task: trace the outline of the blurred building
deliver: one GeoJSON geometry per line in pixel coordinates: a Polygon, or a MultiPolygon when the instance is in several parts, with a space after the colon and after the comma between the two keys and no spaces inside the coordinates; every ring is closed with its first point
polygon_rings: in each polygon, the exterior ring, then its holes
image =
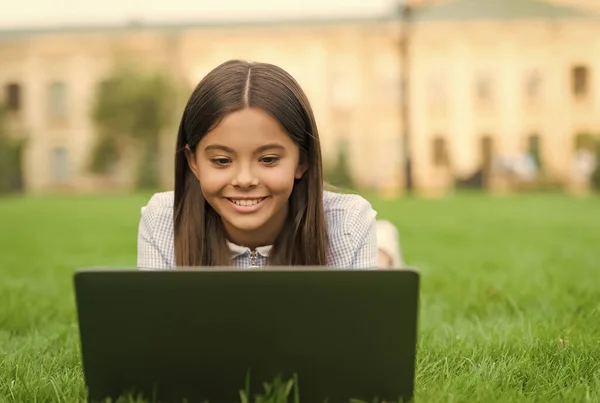
{"type": "Polygon", "coordinates": [[[596,12],[596,13],[600,12],[600,2],[595,0],[551,0],[556,3],[570,6],[590,11],[596,12]]]}
{"type": "MultiPolygon", "coordinates": [[[[358,183],[391,195],[401,194],[406,185],[405,158],[410,153],[412,163],[410,172],[415,188],[423,194],[443,194],[458,181],[492,187],[492,165],[496,159],[532,153],[543,163],[544,176],[561,183],[570,181],[576,138],[583,133],[600,133],[600,57],[600,8],[595,0],[409,0],[410,13],[397,12],[380,18],[239,23],[171,25],[131,24],[126,26],[0,31],[0,85],[15,122],[27,132],[28,140],[23,154],[24,184],[28,191],[41,192],[63,187],[83,189],[99,186],[87,168],[96,133],[89,114],[96,86],[123,54],[165,70],[187,81],[191,88],[211,69],[227,59],[239,58],[276,63],[294,75],[309,95],[319,125],[326,160],[333,161],[341,144],[349,146],[352,172],[358,183]],[[406,34],[407,58],[403,60],[402,39],[406,34]],[[403,137],[408,137],[410,148],[405,151],[403,137]],[[403,76],[407,84],[403,93],[403,76]]],[[[163,160],[166,187],[171,183],[176,131],[165,142],[163,160]]],[[[131,183],[124,174],[122,187],[131,183]]]]}

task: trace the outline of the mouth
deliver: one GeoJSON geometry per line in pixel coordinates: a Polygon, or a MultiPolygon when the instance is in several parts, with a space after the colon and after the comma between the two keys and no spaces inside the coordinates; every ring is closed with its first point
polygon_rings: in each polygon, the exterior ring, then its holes
{"type": "Polygon", "coordinates": [[[253,199],[245,198],[227,198],[232,204],[238,207],[246,208],[250,208],[258,205],[266,199],[266,197],[262,197],[258,198],[251,198],[253,199]]]}
{"type": "Polygon", "coordinates": [[[247,214],[254,213],[260,210],[265,203],[266,197],[261,197],[251,198],[247,197],[241,198],[225,197],[229,202],[231,207],[236,213],[243,214],[247,214]]]}

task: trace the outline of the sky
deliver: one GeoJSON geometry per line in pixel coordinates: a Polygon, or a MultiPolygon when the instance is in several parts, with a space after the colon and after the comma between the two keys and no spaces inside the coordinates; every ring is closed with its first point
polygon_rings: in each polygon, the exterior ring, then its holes
{"type": "Polygon", "coordinates": [[[391,11],[400,0],[0,0],[0,30],[25,27],[52,26],[125,23],[132,20],[162,22],[193,20],[240,20],[315,17],[338,17],[347,16],[378,15],[391,11]]]}

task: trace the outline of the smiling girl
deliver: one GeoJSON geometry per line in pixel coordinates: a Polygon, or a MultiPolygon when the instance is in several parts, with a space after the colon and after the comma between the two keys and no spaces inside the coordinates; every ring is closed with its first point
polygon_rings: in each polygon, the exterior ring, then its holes
{"type": "Polygon", "coordinates": [[[378,263],[376,215],[369,202],[360,196],[324,191],[322,159],[318,131],[308,99],[295,80],[279,67],[264,63],[252,63],[234,60],[226,62],[212,70],[197,86],[186,105],[179,128],[175,159],[175,191],[155,194],[142,210],[138,236],[138,268],[158,269],[205,266],[233,266],[245,268],[298,265],[327,266],[339,268],[376,268],[378,263]]]}

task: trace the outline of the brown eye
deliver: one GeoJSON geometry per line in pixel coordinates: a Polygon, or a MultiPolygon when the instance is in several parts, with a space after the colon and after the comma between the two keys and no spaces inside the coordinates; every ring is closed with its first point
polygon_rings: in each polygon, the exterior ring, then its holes
{"type": "Polygon", "coordinates": [[[225,166],[231,162],[232,161],[228,158],[214,158],[210,160],[212,163],[218,166],[225,166]]]}
{"type": "Polygon", "coordinates": [[[261,162],[265,164],[266,165],[272,165],[279,161],[279,157],[273,156],[267,156],[261,158],[261,162]]]}

